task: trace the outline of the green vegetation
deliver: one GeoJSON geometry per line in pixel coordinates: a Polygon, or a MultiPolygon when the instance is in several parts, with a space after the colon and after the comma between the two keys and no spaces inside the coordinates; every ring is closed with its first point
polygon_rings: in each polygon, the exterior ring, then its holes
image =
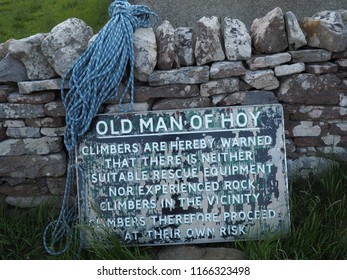
{"type": "Polygon", "coordinates": [[[95,33],[99,31],[109,18],[108,12],[109,0],[24,0],[0,0],[0,42],[3,42],[11,38],[19,39],[33,35],[37,33],[45,33],[50,31],[55,26],[68,18],[75,17],[84,20],[88,25],[92,27],[95,33]]]}
{"type": "MultiPolygon", "coordinates": [[[[245,253],[247,259],[301,259],[347,259],[347,164],[338,165],[334,163],[323,175],[307,179],[298,179],[290,183],[291,225],[291,234],[275,240],[259,240],[240,242],[227,243],[221,245],[238,248],[245,253]]],[[[115,237],[109,236],[105,240],[96,242],[87,250],[83,250],[79,255],[75,255],[76,249],[72,248],[62,256],[54,257],[47,255],[42,244],[42,237],[44,229],[49,222],[58,215],[58,211],[44,206],[27,210],[12,208],[0,203],[0,259],[52,259],[56,258],[65,259],[152,259],[158,248],[123,247],[115,237]]],[[[216,246],[222,246],[217,242],[216,246]]]]}

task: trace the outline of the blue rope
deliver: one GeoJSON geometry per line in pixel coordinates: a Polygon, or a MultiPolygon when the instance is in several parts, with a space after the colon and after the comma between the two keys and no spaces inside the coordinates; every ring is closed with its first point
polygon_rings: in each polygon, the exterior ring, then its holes
{"type": "Polygon", "coordinates": [[[151,11],[148,7],[140,5],[131,5],[125,0],[116,0],[111,3],[109,9],[110,19],[99,33],[95,40],[73,66],[67,72],[62,81],[61,98],[66,111],[66,127],[64,137],[64,141],[69,157],[68,163],[66,184],[61,211],[58,219],[48,224],[44,232],[43,240],[46,251],[52,255],[58,255],[64,253],[72,242],[77,242],[78,237],[72,230],[78,223],[84,221],[85,203],[85,195],[84,176],[82,168],[75,163],[75,149],[79,137],[85,134],[102,104],[107,100],[115,98],[120,94],[119,105],[122,111],[131,111],[134,98],[134,65],[133,34],[137,27],[148,28],[151,24],[151,17],[158,19],[157,15],[151,11]],[[81,211],[79,218],[76,200],[71,206],[71,197],[75,196],[74,183],[77,176],[81,177],[81,211]],[[119,93],[118,89],[127,69],[129,69],[129,76],[123,92],[119,93]],[[121,105],[128,91],[130,95],[130,104],[125,110],[121,105]],[[67,93],[63,90],[67,80],[70,89],[67,93]],[[56,249],[60,244],[63,248],[56,249]]]}

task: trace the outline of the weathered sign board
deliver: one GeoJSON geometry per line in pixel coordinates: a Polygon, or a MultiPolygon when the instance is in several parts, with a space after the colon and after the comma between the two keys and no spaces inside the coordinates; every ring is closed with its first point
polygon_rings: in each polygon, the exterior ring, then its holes
{"type": "Polygon", "coordinates": [[[257,239],[288,232],[289,228],[289,213],[282,105],[277,104],[248,106],[147,112],[142,113],[108,114],[96,116],[90,130],[81,140],[77,149],[77,161],[84,170],[85,185],[82,192],[80,183],[80,195],[84,195],[85,207],[85,223],[97,230],[107,228],[128,244],[161,245],[166,244],[220,242],[248,239],[257,239]]]}

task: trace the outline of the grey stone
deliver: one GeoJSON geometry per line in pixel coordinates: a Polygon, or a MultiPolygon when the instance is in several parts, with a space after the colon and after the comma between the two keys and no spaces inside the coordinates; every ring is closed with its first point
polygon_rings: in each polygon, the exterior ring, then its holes
{"type": "Polygon", "coordinates": [[[62,197],[57,198],[57,197],[52,196],[48,195],[43,195],[45,196],[26,197],[16,196],[9,196],[5,198],[6,203],[12,206],[18,207],[21,208],[30,208],[37,207],[41,205],[52,205],[56,207],[60,207],[58,206],[61,205],[62,197]]]}
{"type": "Polygon", "coordinates": [[[34,196],[45,195],[49,193],[45,179],[41,178],[36,179],[38,180],[24,180],[20,183],[15,185],[11,185],[8,181],[4,184],[0,185],[0,193],[4,194],[8,196],[16,196],[29,197],[34,196]]]}
{"type": "Polygon", "coordinates": [[[60,136],[64,136],[65,128],[66,127],[44,127],[43,129],[42,127],[40,131],[42,135],[52,137],[60,136]]]}
{"type": "Polygon", "coordinates": [[[0,103],[0,118],[7,119],[31,118],[37,118],[44,117],[45,115],[44,109],[43,105],[21,104],[4,104],[0,103]]]}
{"type": "Polygon", "coordinates": [[[15,138],[28,138],[26,137],[33,138],[37,138],[41,137],[40,130],[39,128],[27,127],[23,127],[17,128],[11,127],[7,129],[6,134],[8,137],[15,138]]]}
{"type": "Polygon", "coordinates": [[[225,61],[221,62],[216,62],[211,65],[210,72],[210,78],[213,79],[220,79],[241,76],[245,74],[246,73],[246,69],[241,61],[225,61]]]}
{"type": "Polygon", "coordinates": [[[7,99],[9,103],[13,103],[30,104],[43,104],[51,102],[55,100],[55,93],[50,91],[46,92],[43,92],[34,94],[26,95],[18,93],[13,93],[8,95],[7,99]]]}
{"type": "Polygon", "coordinates": [[[211,102],[209,98],[199,97],[194,97],[190,98],[186,98],[182,99],[183,98],[177,99],[174,98],[170,99],[162,99],[158,101],[153,105],[152,110],[165,110],[172,109],[199,108],[211,107],[211,102]]]}
{"type": "Polygon", "coordinates": [[[175,38],[175,43],[176,53],[178,57],[179,63],[182,66],[191,66],[195,64],[195,58],[193,46],[193,38],[194,34],[193,32],[193,28],[187,27],[180,27],[176,29],[174,34],[175,38]]]}
{"type": "Polygon", "coordinates": [[[239,250],[231,248],[217,247],[200,247],[189,245],[187,246],[172,246],[161,249],[157,255],[156,259],[159,260],[244,260],[245,258],[244,253],[239,250]]]}
{"type": "Polygon", "coordinates": [[[15,39],[10,39],[5,42],[0,44],[0,60],[1,60],[7,56],[8,55],[8,51],[9,45],[12,40],[13,40],[15,39]]]}
{"type": "Polygon", "coordinates": [[[338,91],[339,87],[340,81],[336,76],[332,74],[328,74],[317,76],[316,75],[303,73],[304,74],[300,74],[294,75],[283,80],[280,87],[278,91],[278,95],[279,100],[287,103],[294,104],[310,104],[337,105],[340,99],[340,95],[338,91]]]}
{"type": "Polygon", "coordinates": [[[253,90],[251,91],[246,91],[236,92],[229,95],[224,98],[219,104],[221,106],[244,105],[265,104],[279,103],[272,91],[263,91],[253,90]]]}
{"type": "Polygon", "coordinates": [[[65,118],[63,117],[59,117],[55,118],[51,117],[44,117],[46,118],[27,119],[26,118],[25,123],[27,126],[45,128],[45,127],[50,128],[56,128],[63,127],[65,124],[65,118]]]}
{"type": "Polygon", "coordinates": [[[45,38],[45,34],[37,34],[32,36],[18,40],[14,40],[10,42],[9,47],[9,53],[14,57],[21,61],[25,65],[28,77],[31,80],[36,80],[49,79],[54,77],[57,75],[52,67],[46,58],[42,53],[41,48],[41,43],[45,38]]]}
{"type": "Polygon", "coordinates": [[[343,89],[347,89],[347,79],[343,79],[341,82],[341,88],[343,89]]]}
{"type": "Polygon", "coordinates": [[[274,72],[275,72],[275,76],[279,77],[284,76],[296,74],[300,73],[304,71],[305,71],[305,64],[301,62],[302,63],[298,63],[287,65],[282,65],[275,67],[274,72]]]}
{"type": "Polygon", "coordinates": [[[323,62],[327,61],[331,59],[332,53],[329,51],[322,49],[306,49],[308,50],[303,50],[289,51],[292,57],[292,62],[296,63],[299,62],[323,62]]]}
{"type": "MultiPolygon", "coordinates": [[[[148,102],[144,102],[138,103],[140,102],[136,102],[132,104],[132,112],[137,112],[148,111],[149,109],[149,104],[148,102]]],[[[123,112],[118,104],[110,104],[106,105],[104,113],[119,113],[123,112]]],[[[127,104],[123,104],[122,103],[123,107],[129,105],[127,104]]]]}
{"type": "Polygon", "coordinates": [[[306,72],[319,75],[320,74],[336,73],[338,70],[338,65],[330,62],[326,62],[324,63],[312,63],[306,64],[306,72]]]}
{"type": "Polygon", "coordinates": [[[270,69],[266,70],[260,70],[252,71],[248,70],[244,76],[242,76],[242,79],[248,84],[257,89],[272,90],[278,88],[280,84],[278,80],[274,75],[274,72],[270,69]]]}
{"type": "Polygon", "coordinates": [[[338,52],[343,51],[347,48],[347,26],[345,25],[339,12],[335,11],[324,11],[316,14],[310,18],[306,17],[300,21],[300,25],[307,38],[307,42],[308,46],[319,48],[323,48],[330,51],[334,52],[338,52]]]}
{"type": "Polygon", "coordinates": [[[63,147],[62,142],[62,137],[43,137],[41,138],[10,139],[0,142],[0,156],[10,156],[33,155],[46,155],[50,153],[56,153],[61,151],[63,147]]]}
{"type": "Polygon", "coordinates": [[[134,68],[135,66],[134,73],[135,77],[140,81],[147,82],[149,76],[154,70],[157,63],[157,46],[155,34],[152,28],[137,28],[134,34],[134,51],[135,63],[134,68]]]}
{"type": "Polygon", "coordinates": [[[5,58],[0,61],[0,82],[16,82],[25,81],[29,79],[27,74],[26,69],[23,63],[9,54],[7,54],[5,58]]]}
{"type": "Polygon", "coordinates": [[[287,35],[285,29],[285,25],[283,13],[281,8],[277,7],[271,11],[263,17],[259,19],[254,20],[251,26],[250,32],[254,48],[259,52],[264,53],[272,53],[281,52],[288,47],[288,42],[287,35]]]}
{"type": "Polygon", "coordinates": [[[224,18],[224,42],[226,58],[229,60],[248,60],[251,56],[252,50],[252,46],[251,37],[245,25],[242,21],[236,19],[224,18]]]}
{"type": "MultiPolygon", "coordinates": [[[[23,94],[28,94],[34,92],[40,91],[57,90],[61,90],[62,83],[62,79],[48,79],[50,80],[33,81],[23,82],[19,82],[18,84],[19,92],[23,94]]],[[[65,83],[64,88],[68,88],[68,87],[67,83],[66,85],[65,83]]]]}
{"type": "Polygon", "coordinates": [[[347,57],[347,50],[345,51],[333,53],[331,58],[336,60],[337,59],[346,59],[347,57]]]}
{"type": "Polygon", "coordinates": [[[52,177],[60,177],[64,175],[66,171],[66,156],[64,152],[62,153],[46,155],[36,155],[14,156],[0,157],[0,176],[7,176],[15,178],[25,178],[52,177]]]}
{"type": "Polygon", "coordinates": [[[222,47],[221,26],[217,17],[213,16],[211,17],[204,17],[200,19],[197,23],[195,30],[195,42],[194,51],[197,65],[204,65],[213,62],[218,61],[222,61],[226,58],[222,47]]]}
{"type": "Polygon", "coordinates": [[[66,116],[66,112],[63,103],[59,101],[53,101],[55,102],[51,102],[44,105],[45,114],[48,116],[53,117],[61,117],[66,116]]]}
{"type": "Polygon", "coordinates": [[[66,177],[62,177],[56,178],[52,177],[48,177],[47,179],[46,177],[47,186],[51,194],[56,195],[63,195],[65,190],[66,181],[66,177]]]}
{"type": "Polygon", "coordinates": [[[162,70],[170,70],[174,65],[178,66],[178,58],[175,49],[175,36],[174,38],[175,32],[173,27],[169,21],[164,21],[156,30],[155,35],[156,33],[157,49],[157,67],[162,70]]]}
{"type": "Polygon", "coordinates": [[[25,122],[22,120],[6,120],[4,123],[4,127],[10,128],[8,127],[16,128],[25,127],[25,122]]]}
{"type": "Polygon", "coordinates": [[[227,79],[222,79],[210,81],[206,83],[200,85],[200,95],[205,97],[210,96],[226,93],[231,93],[239,90],[239,78],[225,78],[227,79]]]}
{"type": "Polygon", "coordinates": [[[347,59],[339,59],[334,62],[339,66],[337,67],[339,67],[343,69],[346,69],[347,67],[347,59]]]}
{"type": "Polygon", "coordinates": [[[320,157],[314,156],[303,156],[299,158],[292,160],[293,159],[288,159],[287,164],[288,162],[288,176],[292,177],[297,176],[303,177],[306,178],[310,176],[311,175],[319,174],[326,169],[329,165],[329,160],[320,157]]]}
{"type": "Polygon", "coordinates": [[[212,98],[212,105],[214,106],[218,106],[221,101],[230,94],[219,94],[217,95],[213,95],[212,98]]]}
{"type": "Polygon", "coordinates": [[[255,56],[245,62],[248,64],[250,70],[256,70],[264,68],[272,68],[274,67],[290,61],[292,57],[289,53],[277,53],[277,54],[262,56],[255,56]]]}
{"type": "Polygon", "coordinates": [[[295,15],[290,11],[289,11],[284,14],[284,17],[288,39],[289,48],[290,50],[294,50],[306,45],[307,43],[305,35],[301,29],[298,21],[295,15]]]}
{"type": "Polygon", "coordinates": [[[148,81],[150,86],[158,86],[172,84],[195,84],[206,83],[209,79],[209,66],[199,66],[195,67],[193,66],[191,67],[183,67],[179,69],[167,70],[168,71],[162,70],[158,70],[153,72],[149,77],[148,81]]]}
{"type": "Polygon", "coordinates": [[[135,102],[145,102],[151,99],[156,98],[186,98],[191,97],[198,96],[200,92],[199,85],[179,84],[174,85],[162,86],[155,87],[143,86],[135,87],[135,102]]]}
{"type": "Polygon", "coordinates": [[[41,46],[42,52],[57,73],[62,77],[64,76],[67,71],[84,52],[86,50],[89,39],[93,36],[93,30],[82,20],[75,18],[70,18],[54,27],[42,42],[41,46]]]}

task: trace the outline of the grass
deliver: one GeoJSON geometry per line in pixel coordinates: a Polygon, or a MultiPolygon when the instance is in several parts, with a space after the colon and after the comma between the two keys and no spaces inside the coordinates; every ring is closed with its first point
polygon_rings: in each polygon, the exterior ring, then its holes
{"type": "MultiPolygon", "coordinates": [[[[308,179],[296,179],[290,183],[291,225],[291,233],[287,236],[277,239],[253,240],[229,243],[223,245],[240,249],[245,253],[246,259],[256,260],[261,259],[271,260],[294,259],[307,260],[326,259],[331,260],[347,258],[347,164],[338,165],[333,163],[324,174],[308,179]]],[[[63,255],[56,257],[48,256],[42,245],[42,237],[44,229],[48,222],[58,215],[58,211],[44,206],[27,210],[15,209],[2,204],[0,208],[0,259],[114,259],[121,259],[136,260],[153,258],[157,248],[124,247],[114,236],[109,236],[104,240],[93,243],[89,249],[82,251],[79,255],[75,255],[76,249],[72,248],[63,255]]],[[[222,246],[218,242],[215,246],[222,246]]]]}
{"type": "Polygon", "coordinates": [[[56,25],[71,17],[76,17],[85,21],[88,25],[92,27],[95,33],[99,31],[109,18],[108,13],[109,0],[24,0],[0,0],[0,42],[4,42],[11,38],[19,39],[33,35],[37,33],[45,33],[50,31],[56,25]]]}

